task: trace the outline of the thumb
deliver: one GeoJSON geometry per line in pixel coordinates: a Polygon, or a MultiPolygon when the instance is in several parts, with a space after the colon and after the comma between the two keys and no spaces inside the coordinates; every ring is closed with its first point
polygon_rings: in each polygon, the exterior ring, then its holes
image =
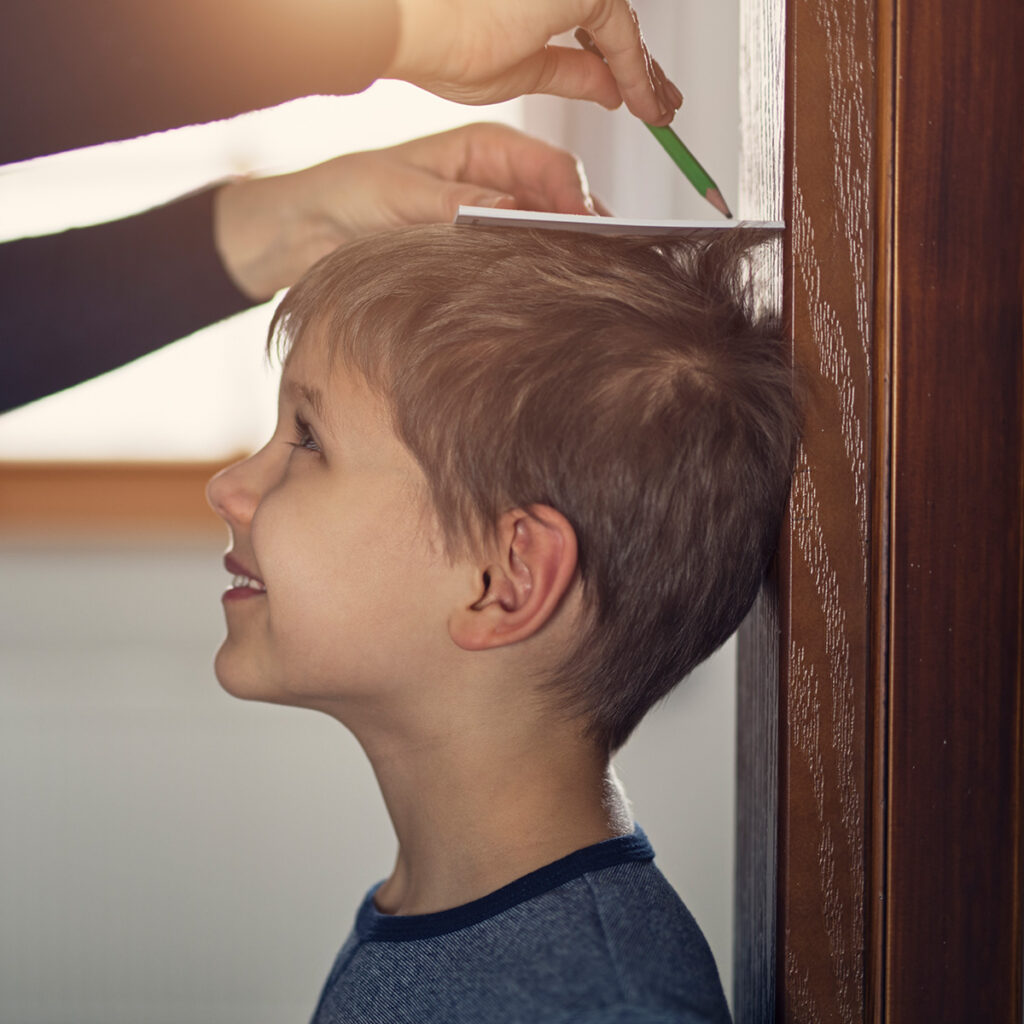
{"type": "Polygon", "coordinates": [[[493,191],[483,191],[473,188],[463,190],[465,194],[456,195],[457,200],[456,207],[452,214],[453,219],[459,205],[492,208],[514,209],[517,205],[516,198],[511,194],[493,191]]]}
{"type": "Polygon", "coordinates": [[[429,174],[417,174],[414,180],[408,180],[398,211],[400,219],[405,223],[450,223],[455,217],[460,205],[496,208],[516,208],[516,197],[500,190],[485,188],[478,184],[446,181],[429,174]]]}
{"type": "Polygon", "coordinates": [[[616,109],[622,101],[619,85],[608,66],[599,58],[585,50],[561,46],[550,45],[520,66],[521,73],[536,75],[535,80],[526,92],[545,93],[571,99],[582,99],[596,102],[609,109],[616,109]]]}

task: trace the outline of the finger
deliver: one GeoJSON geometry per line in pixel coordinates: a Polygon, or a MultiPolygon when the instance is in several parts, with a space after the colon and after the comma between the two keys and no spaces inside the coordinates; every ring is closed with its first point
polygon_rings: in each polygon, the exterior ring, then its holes
{"type": "Polygon", "coordinates": [[[573,214],[592,215],[596,212],[582,160],[561,150],[555,150],[557,158],[550,161],[547,173],[535,179],[539,186],[535,197],[527,196],[523,204],[525,208],[573,214]]]}
{"type": "Polygon", "coordinates": [[[453,221],[461,206],[490,208],[511,209],[518,208],[517,198],[512,194],[487,190],[482,191],[476,186],[468,185],[460,187],[452,187],[446,190],[444,195],[445,223],[453,221]]]}
{"type": "Polygon", "coordinates": [[[683,104],[683,95],[676,85],[667,77],[661,66],[656,60],[652,60],[652,69],[656,87],[660,95],[664,96],[674,111],[683,104]]]}
{"type": "Polygon", "coordinates": [[[584,26],[602,52],[615,79],[622,98],[631,112],[648,123],[662,125],[670,122],[681,99],[677,89],[663,75],[659,76],[642,36],[636,14],[628,4],[613,2],[606,5],[593,22],[584,26]]]}
{"type": "Polygon", "coordinates": [[[401,192],[393,199],[393,209],[398,221],[404,224],[449,223],[453,221],[460,206],[473,206],[510,209],[517,206],[516,196],[503,190],[485,187],[473,182],[445,181],[430,173],[411,170],[403,176],[401,192]]]}
{"type": "Polygon", "coordinates": [[[524,91],[549,94],[571,99],[584,99],[596,102],[608,109],[616,109],[623,100],[619,86],[608,65],[593,54],[571,47],[549,46],[522,62],[512,71],[526,79],[533,76],[533,82],[524,91]]]}
{"type": "Polygon", "coordinates": [[[571,153],[506,126],[494,125],[475,125],[463,130],[466,145],[464,165],[458,176],[462,181],[471,181],[515,193],[518,208],[577,214],[588,214],[593,212],[588,183],[581,162],[571,153]]]}
{"type": "Polygon", "coordinates": [[[404,143],[388,151],[394,164],[414,168],[439,178],[515,197],[517,208],[577,214],[594,213],[585,173],[579,160],[571,153],[505,125],[492,123],[478,123],[404,143]]]}

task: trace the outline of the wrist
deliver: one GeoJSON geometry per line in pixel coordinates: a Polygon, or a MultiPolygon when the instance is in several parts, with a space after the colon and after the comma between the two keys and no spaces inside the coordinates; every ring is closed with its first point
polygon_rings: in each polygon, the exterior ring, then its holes
{"type": "Polygon", "coordinates": [[[228,276],[240,291],[255,302],[269,298],[259,272],[257,254],[260,248],[257,241],[251,218],[246,216],[245,209],[248,205],[246,194],[247,181],[243,176],[216,189],[213,202],[213,233],[216,252],[228,276]]]}
{"type": "Polygon", "coordinates": [[[395,0],[396,16],[395,41],[390,61],[384,73],[384,77],[401,80],[416,84],[422,80],[426,45],[439,36],[438,24],[455,16],[438,10],[434,11],[431,18],[424,9],[428,5],[422,0],[395,0]]]}
{"type": "Polygon", "coordinates": [[[319,169],[313,168],[303,172],[264,178],[241,179],[221,187],[215,195],[213,220],[215,246],[224,268],[237,287],[252,300],[260,302],[270,299],[280,290],[291,286],[311,265],[338,245],[343,239],[334,219],[309,207],[304,197],[317,191],[310,177],[319,169]]]}

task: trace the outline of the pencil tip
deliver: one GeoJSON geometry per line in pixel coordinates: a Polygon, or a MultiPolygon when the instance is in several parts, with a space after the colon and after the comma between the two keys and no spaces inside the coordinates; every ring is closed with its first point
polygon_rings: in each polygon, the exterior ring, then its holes
{"type": "Polygon", "coordinates": [[[719,190],[714,187],[710,187],[705,193],[705,198],[728,219],[732,219],[732,214],[724,200],[719,190]]]}

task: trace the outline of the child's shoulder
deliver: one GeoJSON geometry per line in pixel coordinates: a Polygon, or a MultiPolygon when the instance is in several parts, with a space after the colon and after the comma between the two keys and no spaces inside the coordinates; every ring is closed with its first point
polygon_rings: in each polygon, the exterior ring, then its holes
{"type": "Polygon", "coordinates": [[[579,850],[477,901],[434,914],[399,917],[380,914],[369,895],[358,915],[355,932],[338,958],[315,1023],[370,1019],[445,1024],[523,1021],[658,1024],[663,1021],[726,1024],[729,1014],[711,952],[697,924],[653,862],[653,852],[642,831],[579,850]]]}
{"type": "Polygon", "coordinates": [[[653,850],[646,856],[586,872],[571,886],[564,887],[567,901],[579,900],[579,907],[566,915],[564,941],[573,944],[576,954],[566,957],[566,968],[575,968],[603,991],[600,1006],[565,1021],[592,1024],[615,1021],[624,1024],[655,1024],[661,1021],[727,1022],[730,1017],[712,952],[696,920],[653,862],[653,850]]]}

